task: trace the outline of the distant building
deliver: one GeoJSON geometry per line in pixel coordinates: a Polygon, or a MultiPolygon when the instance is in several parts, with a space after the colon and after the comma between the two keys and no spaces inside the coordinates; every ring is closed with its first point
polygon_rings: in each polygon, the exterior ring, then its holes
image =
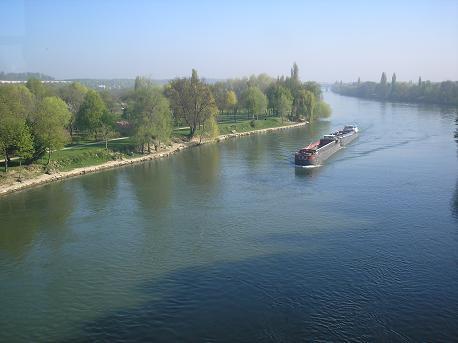
{"type": "MultiPolygon", "coordinates": [[[[15,84],[26,83],[27,81],[9,80],[0,80],[0,83],[3,84],[15,84]]],[[[41,80],[42,83],[69,83],[72,81],[56,80],[41,80]]]]}

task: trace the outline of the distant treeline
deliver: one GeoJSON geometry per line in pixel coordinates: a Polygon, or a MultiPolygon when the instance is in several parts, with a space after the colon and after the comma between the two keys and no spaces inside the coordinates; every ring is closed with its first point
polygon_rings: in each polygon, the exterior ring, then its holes
{"type": "Polygon", "coordinates": [[[25,161],[33,161],[47,154],[48,164],[51,158],[52,153],[72,141],[76,133],[91,137],[96,141],[102,138],[108,150],[108,138],[114,135],[127,135],[132,137],[140,152],[149,151],[153,148],[157,150],[161,145],[170,141],[172,132],[174,126],[189,126],[191,136],[210,137],[218,135],[217,114],[237,120],[237,112],[243,112],[250,120],[250,126],[255,127],[257,119],[275,115],[282,119],[309,121],[330,115],[331,109],[322,99],[320,84],[311,81],[302,83],[299,79],[299,67],[294,63],[290,77],[279,77],[275,79],[263,74],[248,78],[228,80],[211,84],[200,78],[194,69],[190,78],[176,78],[161,86],[147,78],[137,77],[130,88],[122,90],[91,89],[78,82],[58,84],[44,83],[37,79],[29,79],[26,84],[10,84],[0,85],[0,153],[5,161],[4,166],[6,171],[12,156],[20,157],[25,161]]]}
{"type": "Polygon", "coordinates": [[[27,72],[19,73],[8,73],[0,72],[0,80],[9,81],[26,81],[32,78],[44,81],[49,81],[54,80],[54,78],[50,76],[40,73],[27,72]]]}
{"type": "Polygon", "coordinates": [[[392,75],[391,82],[387,81],[386,73],[382,73],[381,79],[379,83],[373,82],[361,82],[358,78],[358,82],[348,83],[337,82],[331,87],[334,92],[344,95],[381,100],[408,102],[421,103],[441,104],[458,106],[458,81],[446,81],[440,82],[422,81],[421,76],[416,83],[410,82],[400,82],[396,80],[396,74],[392,75]]]}
{"type": "MultiPolygon", "coordinates": [[[[110,90],[123,89],[134,88],[135,79],[69,79],[65,81],[77,82],[89,88],[96,89],[105,89],[110,90]]],[[[153,82],[156,84],[164,84],[159,82],[153,82]]]]}

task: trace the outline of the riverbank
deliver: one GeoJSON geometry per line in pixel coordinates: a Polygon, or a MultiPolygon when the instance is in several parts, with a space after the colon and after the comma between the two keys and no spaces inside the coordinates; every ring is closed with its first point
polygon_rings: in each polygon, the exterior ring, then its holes
{"type": "Polygon", "coordinates": [[[0,196],[52,182],[96,172],[119,167],[130,165],[162,158],[168,157],[180,151],[203,144],[219,142],[232,138],[270,132],[280,130],[304,126],[307,123],[297,123],[281,126],[266,128],[255,130],[220,135],[213,139],[204,140],[201,142],[195,140],[188,142],[174,143],[169,147],[160,151],[138,157],[128,158],[124,158],[117,160],[109,161],[98,165],[76,168],[69,171],[57,172],[50,174],[40,174],[25,180],[18,181],[12,185],[0,186],[0,196]]]}

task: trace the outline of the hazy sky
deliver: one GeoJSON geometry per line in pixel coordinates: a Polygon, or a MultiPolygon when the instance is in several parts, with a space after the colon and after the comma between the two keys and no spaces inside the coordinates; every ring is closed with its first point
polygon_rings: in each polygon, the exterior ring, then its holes
{"type": "Polygon", "coordinates": [[[416,80],[420,74],[423,79],[440,80],[449,79],[458,80],[458,0],[364,1],[174,1],[99,0],[45,1],[0,0],[0,71],[30,71],[41,72],[59,78],[130,78],[143,74],[157,79],[189,75],[192,68],[196,68],[200,75],[210,78],[238,77],[265,72],[274,76],[288,73],[293,62],[298,62],[302,80],[333,81],[337,80],[350,81],[359,77],[363,80],[379,80],[381,72],[397,73],[398,80],[416,80]]]}

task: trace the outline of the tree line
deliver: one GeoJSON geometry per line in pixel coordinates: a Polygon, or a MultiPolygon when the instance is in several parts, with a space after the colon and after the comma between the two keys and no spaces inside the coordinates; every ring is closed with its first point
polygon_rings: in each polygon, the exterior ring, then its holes
{"type": "Polygon", "coordinates": [[[0,86],[0,149],[6,171],[13,155],[29,162],[46,156],[48,165],[54,151],[61,149],[75,137],[82,134],[96,141],[103,139],[107,150],[109,138],[115,135],[126,135],[131,137],[141,153],[157,150],[163,145],[170,142],[174,126],[189,126],[189,139],[197,136],[201,139],[218,135],[217,115],[225,115],[237,121],[238,112],[244,112],[252,121],[254,126],[259,117],[277,116],[284,120],[312,120],[330,115],[331,109],[322,99],[321,88],[316,82],[300,82],[298,65],[294,64],[289,77],[272,78],[264,74],[241,79],[232,79],[209,84],[199,77],[197,71],[193,69],[190,77],[176,78],[170,81],[165,85],[159,86],[149,79],[141,77],[135,79],[134,88],[118,93],[90,89],[77,82],[66,84],[45,84],[36,78],[29,79],[25,85],[12,84],[0,86]]]}
{"type": "Polygon", "coordinates": [[[216,104],[221,114],[229,112],[235,114],[239,111],[244,111],[250,115],[254,119],[259,119],[259,115],[271,115],[290,120],[303,120],[312,121],[317,118],[322,117],[327,117],[331,114],[331,110],[328,104],[323,101],[322,96],[321,88],[319,84],[313,81],[301,82],[299,78],[299,69],[296,63],[294,63],[289,77],[282,76],[275,79],[266,74],[254,75],[248,78],[238,79],[231,79],[224,81],[217,82],[211,86],[215,98],[216,104]]]}
{"type": "Polygon", "coordinates": [[[388,81],[384,71],[381,76],[380,82],[362,82],[359,78],[357,82],[349,83],[336,82],[331,89],[335,92],[344,95],[382,100],[423,103],[431,103],[458,106],[458,82],[454,81],[433,82],[429,81],[423,81],[420,76],[416,83],[412,82],[399,82],[394,72],[391,78],[391,82],[388,81]]]}
{"type": "Polygon", "coordinates": [[[11,73],[6,73],[2,71],[1,73],[0,71],[0,80],[11,81],[26,81],[32,78],[37,78],[35,79],[50,81],[54,80],[54,78],[48,75],[46,75],[41,73],[25,72],[21,73],[17,73],[9,72],[11,73]]]}

